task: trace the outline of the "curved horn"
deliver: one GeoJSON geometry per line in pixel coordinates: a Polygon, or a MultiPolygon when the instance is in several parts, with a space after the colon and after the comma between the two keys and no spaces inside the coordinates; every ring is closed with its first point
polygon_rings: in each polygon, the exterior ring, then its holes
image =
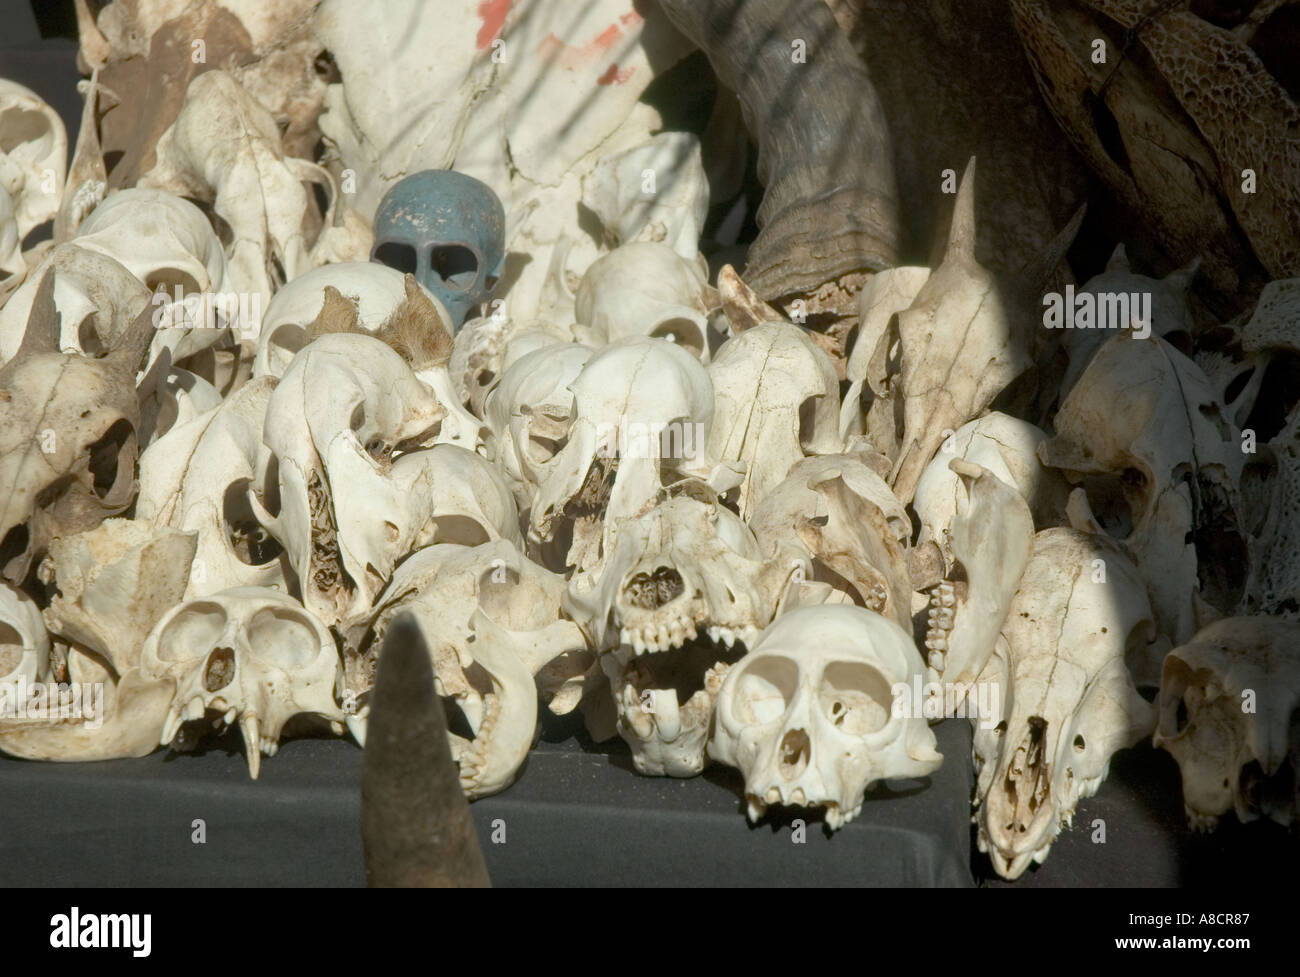
{"type": "Polygon", "coordinates": [[[767,302],[811,292],[854,272],[879,270],[897,264],[898,208],[892,149],[883,111],[865,67],[822,0],[661,0],[660,5],[674,26],[705,51],[720,82],[738,95],[747,128],[758,146],[758,175],[767,190],[757,216],[761,232],[749,251],[744,279],[767,302]]]}

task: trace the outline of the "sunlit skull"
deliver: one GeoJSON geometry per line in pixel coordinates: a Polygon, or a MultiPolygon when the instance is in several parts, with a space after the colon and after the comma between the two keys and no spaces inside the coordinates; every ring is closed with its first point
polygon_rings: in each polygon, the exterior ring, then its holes
{"type": "Polygon", "coordinates": [[[701,483],[686,480],[668,490],[672,496],[645,513],[615,520],[607,526],[607,555],[598,576],[578,574],[570,583],[568,610],[596,639],[618,716],[617,730],[632,748],[636,770],[649,775],[691,776],[703,770],[714,703],[725,675],[772,617],[772,599],[764,581],[759,547],[747,527],[701,483]]]}
{"type": "Polygon", "coordinates": [[[490,299],[505,267],[505,213],[502,203],[490,187],[475,178],[449,170],[423,170],[394,183],[380,203],[374,220],[375,236],[372,259],[404,273],[410,273],[446,307],[457,330],[473,308],[490,299]]]}
{"type": "Polygon", "coordinates": [[[67,139],[65,127],[56,111],[31,90],[13,81],[0,78],[0,183],[12,200],[19,239],[25,238],[31,230],[54,217],[58,210],[66,173],[67,139]]]}
{"type": "Polygon", "coordinates": [[[578,321],[595,329],[610,341],[639,336],[650,336],[672,341],[707,363],[709,358],[705,291],[707,283],[705,271],[699,262],[682,257],[666,243],[636,242],[623,245],[597,260],[588,268],[576,293],[575,316],[578,321]]]}
{"type": "Polygon", "coordinates": [[[172,679],[176,689],[161,737],[162,745],[189,745],[191,740],[176,741],[184,723],[194,723],[190,730],[196,737],[212,727],[223,728],[238,724],[244,739],[250,775],[257,779],[262,754],[274,755],[287,721],[304,712],[334,722],[346,718],[335,698],[341,687],[341,664],[335,643],[327,628],[294,600],[279,592],[258,588],[237,588],[180,603],[158,621],[145,643],[141,657],[140,671],[147,680],[172,679]]]}
{"type": "Polygon", "coordinates": [[[15,684],[21,680],[29,684],[46,680],[49,671],[50,641],[38,605],[22,592],[0,581],[0,686],[15,684]]]}
{"type": "Polygon", "coordinates": [[[714,737],[709,747],[710,756],[743,772],[749,819],[757,822],[771,805],[826,808],[826,825],[837,830],[859,813],[866,789],[881,779],[924,777],[937,769],[943,760],[924,717],[894,714],[895,686],[919,681],[923,663],[911,639],[897,624],[872,611],[849,605],[801,607],[777,618],[745,658],[730,670],[719,694],[714,737]]]}

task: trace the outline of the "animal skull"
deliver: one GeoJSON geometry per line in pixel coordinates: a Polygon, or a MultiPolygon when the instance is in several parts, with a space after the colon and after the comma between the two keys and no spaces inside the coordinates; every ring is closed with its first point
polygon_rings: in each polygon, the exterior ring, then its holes
{"type": "Polygon", "coordinates": [[[451,698],[464,716],[470,736],[449,733],[453,754],[460,767],[461,787],[471,799],[499,792],[511,784],[532,745],[536,727],[538,690],[534,677],[560,658],[575,664],[567,678],[579,677],[588,665],[585,640],[577,625],[560,617],[563,580],[525,559],[509,541],[501,539],[475,547],[439,543],[419,550],[397,569],[369,624],[355,632],[345,655],[348,692],[356,708],[348,724],[363,743],[377,656],[388,624],[401,612],[412,613],[432,656],[438,694],[451,698]]]}
{"type": "Polygon", "coordinates": [[[838,434],[839,396],[835,370],[828,356],[796,326],[786,323],[765,323],[742,332],[724,343],[709,368],[716,400],[714,421],[708,444],[709,458],[742,465],[745,473],[739,489],[738,512],[747,520],[756,505],[784,479],[794,464],[810,454],[837,454],[844,448],[838,434]]]}
{"type": "Polygon", "coordinates": [[[705,270],[697,260],[682,257],[667,244],[645,241],[625,244],[591,264],[578,287],[575,299],[575,316],[577,321],[594,329],[610,341],[646,336],[669,340],[687,350],[703,362],[708,362],[709,354],[705,270]]]}
{"type": "Polygon", "coordinates": [[[773,604],[757,544],[748,528],[703,484],[687,480],[668,490],[670,496],[649,511],[607,523],[607,556],[599,573],[574,576],[565,606],[594,638],[618,715],[617,730],[632,748],[635,769],[645,775],[692,776],[703,770],[715,699],[727,670],[758,637],[759,630],[771,619],[773,604]]]}
{"type": "Polygon", "coordinates": [[[31,230],[52,219],[57,212],[65,181],[67,154],[66,130],[57,112],[31,90],[13,81],[0,78],[0,187],[11,197],[19,240],[24,239],[31,230]]]}
{"type": "Polygon", "coordinates": [[[1156,713],[1135,689],[1126,667],[1126,657],[1142,655],[1155,633],[1148,599],[1135,569],[1116,547],[1103,537],[1057,527],[1038,532],[1018,590],[1005,620],[997,649],[977,681],[998,684],[1001,719],[995,726],[987,715],[974,724],[974,760],[977,777],[974,819],[978,826],[978,848],[989,853],[995,870],[1006,879],[1017,879],[1032,862],[1043,863],[1062,827],[1071,824],[1078,801],[1097,792],[1115,751],[1133,745],[1152,731],[1156,713]]]}
{"type": "Polygon", "coordinates": [[[858,816],[866,790],[880,779],[926,777],[942,764],[935,739],[923,717],[894,715],[894,687],[918,679],[923,665],[909,635],[891,620],[864,608],[831,604],[798,608],[777,618],[741,662],[730,670],[718,696],[715,733],[708,749],[713,758],[741,769],[749,819],[756,822],[775,804],[826,809],[826,824],[834,831],[858,816]]]}
{"type": "Polygon", "coordinates": [[[163,745],[183,745],[189,737],[176,741],[183,725],[210,718],[217,729],[239,725],[245,745],[250,777],[258,778],[262,754],[275,755],[286,722],[303,712],[339,723],[346,717],[334,699],[342,684],[341,666],[334,640],[326,627],[289,596],[262,588],[236,588],[179,603],[158,621],[142,648],[140,671],[145,680],[171,680],[175,689],[159,741],[163,745]]]}
{"type": "Polygon", "coordinates": [[[1159,718],[1153,742],[1175,757],[1181,772],[1186,814],[1193,829],[1209,830],[1231,808],[1243,822],[1265,815],[1286,826],[1294,820],[1300,802],[1300,730],[1296,729],[1300,710],[1300,625],[1273,616],[1222,618],[1198,632],[1189,643],[1174,649],[1166,657],[1157,705],[1159,718]]]}
{"type": "Polygon", "coordinates": [[[268,399],[255,477],[249,496],[254,516],[288,552],[307,609],[331,626],[363,616],[426,521],[426,513],[416,511],[401,482],[393,477],[394,455],[430,443],[445,413],[431,389],[420,382],[400,355],[382,341],[363,334],[341,333],[321,336],[296,355],[268,399]]]}
{"type": "Polygon", "coordinates": [[[21,680],[29,685],[48,680],[50,668],[50,639],[43,622],[39,607],[24,592],[0,582],[0,687],[13,686],[21,680]]]}

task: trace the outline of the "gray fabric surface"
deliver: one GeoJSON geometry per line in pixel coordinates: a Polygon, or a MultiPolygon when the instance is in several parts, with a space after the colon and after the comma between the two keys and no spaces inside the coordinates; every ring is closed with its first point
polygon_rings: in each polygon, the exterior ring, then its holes
{"type": "MultiPolygon", "coordinates": [[[[722,767],[689,780],[640,777],[630,770],[630,757],[620,744],[584,749],[576,739],[539,743],[517,783],[504,793],[475,803],[471,808],[495,886],[706,886],[973,885],[969,867],[969,733],[965,723],[947,722],[937,728],[940,751],[962,762],[945,764],[926,787],[915,781],[872,792],[858,819],[830,837],[816,814],[790,813],[778,822],[749,826],[742,811],[738,776],[722,767]],[[789,820],[806,816],[806,843],[794,845],[789,820]]],[[[356,886],[364,883],[359,826],[361,750],[346,741],[293,740],[263,764],[260,781],[249,781],[238,740],[224,741],[200,755],[159,753],[144,759],[90,764],[46,764],[0,759],[0,884],[44,886],[356,886]],[[193,844],[194,819],[203,819],[207,843],[193,844]]]]}

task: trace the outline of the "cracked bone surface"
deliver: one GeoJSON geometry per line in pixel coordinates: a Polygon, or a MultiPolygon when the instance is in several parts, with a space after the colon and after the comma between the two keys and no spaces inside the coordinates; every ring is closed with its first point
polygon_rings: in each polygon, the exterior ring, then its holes
{"type": "Polygon", "coordinates": [[[767,323],[750,328],[724,343],[708,369],[714,388],[715,409],[707,450],[712,459],[739,464],[745,473],[739,488],[738,512],[747,519],[756,505],[784,479],[792,466],[810,454],[837,454],[844,448],[838,432],[839,394],[834,367],[829,357],[800,328],[788,323],[767,323]]]}
{"type": "Polygon", "coordinates": [[[242,734],[250,776],[258,778],[262,755],[274,756],[288,721],[303,713],[340,723],[346,717],[334,697],[342,682],[341,665],[333,637],[325,626],[288,595],[264,588],[233,588],[177,604],[155,626],[141,649],[139,671],[145,681],[170,682],[174,689],[156,744],[191,749],[207,732],[238,726],[242,734]]]}
{"type": "Polygon", "coordinates": [[[911,629],[911,586],[907,557],[912,531],[911,519],[880,476],[860,461],[845,455],[809,458],[794,464],[786,478],[757,505],[749,522],[768,564],[777,564],[795,584],[814,583],[840,590],[846,599],[884,615],[906,629],[911,629]]]}
{"type": "Polygon", "coordinates": [[[1239,433],[1225,416],[1202,369],[1164,340],[1154,336],[1140,340],[1117,334],[1103,345],[1066,398],[1054,420],[1056,436],[1038,446],[1039,459],[1082,487],[1071,495],[1071,524],[1078,528],[1097,527],[1122,544],[1144,575],[1160,629],[1175,643],[1185,643],[1199,626],[1234,609],[1243,595],[1249,552],[1242,522],[1239,486],[1244,460],[1239,433]]]}
{"type": "Polygon", "coordinates": [[[642,774],[686,777],[699,773],[707,762],[706,749],[715,699],[727,670],[754,641],[772,616],[773,602],[758,545],[749,529],[702,483],[687,481],[675,486],[676,493],[646,512],[606,522],[606,556],[599,570],[572,577],[566,602],[569,612],[594,638],[615,705],[618,732],[631,747],[635,768],[642,774]]]}
{"type": "Polygon", "coordinates": [[[394,473],[394,454],[431,443],[444,413],[432,389],[422,383],[398,353],[380,340],[363,334],[341,333],[322,336],[295,355],[267,401],[255,473],[248,496],[256,522],[267,529],[287,552],[307,609],[331,627],[365,617],[396,564],[425,525],[427,514],[394,473]]]}
{"type": "Polygon", "coordinates": [[[977,776],[974,813],[979,850],[987,852],[998,875],[1015,880],[1034,862],[1043,863],[1062,828],[1071,824],[1078,801],[1096,793],[1107,774],[1112,754],[1145,738],[1155,726],[1155,711],[1136,691],[1125,660],[1142,654],[1156,633],[1145,589],[1130,561],[1105,537],[1054,527],[1038,533],[994,652],[976,681],[997,689],[998,713],[974,718],[973,756],[977,776]]]}
{"type": "Polygon", "coordinates": [[[557,695],[569,684],[565,707],[552,702],[555,712],[571,709],[590,661],[580,627],[560,615],[564,580],[526,559],[510,541],[501,539],[473,547],[439,543],[419,550],[399,567],[388,587],[376,602],[373,620],[353,632],[345,646],[346,688],[356,705],[347,722],[359,741],[364,741],[377,657],[388,625],[396,616],[409,611],[425,642],[432,660],[437,694],[453,700],[465,722],[448,724],[452,753],[460,769],[460,785],[470,799],[499,792],[512,784],[532,745],[536,729],[539,675],[543,670],[557,695]]]}
{"type": "Polygon", "coordinates": [[[1275,617],[1261,616],[1223,618],[1197,632],[1189,642],[1167,653],[1157,705],[1159,717],[1153,743],[1171,754],[1179,765],[1186,816],[1192,828],[1210,831],[1230,809],[1243,822],[1266,816],[1286,826],[1294,821],[1300,802],[1300,732],[1295,721],[1300,709],[1300,624],[1275,617]]]}
{"type": "Polygon", "coordinates": [[[842,605],[823,605],[796,609],[775,619],[744,658],[729,671],[718,695],[716,726],[708,751],[714,759],[738,768],[744,776],[748,818],[756,822],[774,805],[825,809],[826,824],[834,831],[859,815],[866,790],[880,780],[925,777],[937,770],[943,759],[925,719],[895,708],[895,689],[919,681],[923,664],[910,636],[894,622],[864,608],[842,605]]]}

